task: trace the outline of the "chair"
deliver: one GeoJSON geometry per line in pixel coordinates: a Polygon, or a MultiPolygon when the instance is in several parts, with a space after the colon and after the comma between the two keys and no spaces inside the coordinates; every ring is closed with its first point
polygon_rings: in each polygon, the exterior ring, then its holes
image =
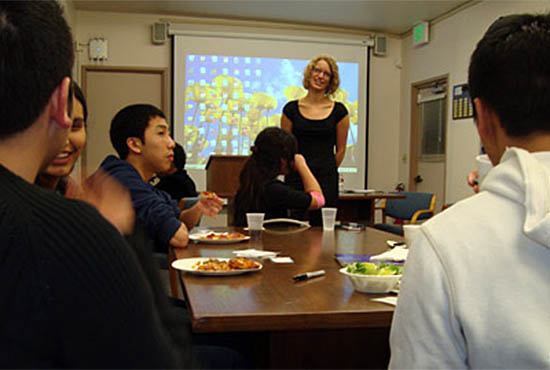
{"type": "Polygon", "coordinates": [[[384,201],[381,207],[375,208],[382,210],[382,223],[375,224],[375,228],[399,235],[403,235],[403,229],[402,224],[394,224],[386,223],[386,216],[401,220],[409,224],[414,224],[418,221],[427,219],[433,216],[435,209],[436,195],[432,193],[416,192],[399,192],[406,198],[396,199],[389,198],[384,201]]]}
{"type": "Polygon", "coordinates": [[[175,254],[172,250],[167,253],[153,252],[153,258],[155,262],[161,270],[167,270],[168,272],[170,287],[171,295],[175,298],[179,298],[178,280],[178,276],[177,272],[171,265],[175,260],[175,254]]]}

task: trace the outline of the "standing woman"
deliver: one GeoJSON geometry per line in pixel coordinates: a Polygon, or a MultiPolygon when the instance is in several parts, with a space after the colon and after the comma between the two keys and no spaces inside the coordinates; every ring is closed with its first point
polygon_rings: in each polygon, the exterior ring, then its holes
{"type": "MultiPolygon", "coordinates": [[[[312,59],[304,70],[303,85],[308,92],[306,96],[298,100],[292,101],[285,105],[281,119],[281,128],[294,134],[298,142],[298,152],[304,156],[310,169],[320,184],[326,201],[326,206],[336,207],[338,199],[338,174],[337,169],[344,159],[349,125],[349,116],[346,107],[341,103],[333,101],[331,98],[338,88],[340,80],[337,65],[333,57],[322,55],[312,59]]],[[[285,178],[286,183],[296,189],[303,190],[303,185],[299,176],[293,174],[285,178]]],[[[321,212],[317,210],[309,213],[309,217],[311,225],[321,225],[321,212]]]]}

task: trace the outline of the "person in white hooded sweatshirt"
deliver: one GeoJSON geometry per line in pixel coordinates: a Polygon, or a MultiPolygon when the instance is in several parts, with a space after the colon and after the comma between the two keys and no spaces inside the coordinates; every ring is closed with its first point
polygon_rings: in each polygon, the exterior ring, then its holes
{"type": "Polygon", "coordinates": [[[478,44],[470,60],[469,87],[475,110],[475,120],[481,141],[494,166],[481,183],[479,193],[454,205],[422,225],[411,244],[390,336],[391,353],[390,368],[429,368],[448,369],[471,368],[504,368],[509,369],[550,368],[550,14],[540,15],[513,15],[500,18],[493,23],[478,44]]]}

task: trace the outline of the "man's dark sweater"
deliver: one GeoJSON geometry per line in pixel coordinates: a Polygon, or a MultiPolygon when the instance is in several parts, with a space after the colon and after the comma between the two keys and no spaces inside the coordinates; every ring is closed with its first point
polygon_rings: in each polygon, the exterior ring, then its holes
{"type": "Polygon", "coordinates": [[[171,336],[164,328],[149,284],[131,249],[114,227],[101,217],[95,209],[83,203],[68,199],[29,183],[0,166],[0,294],[0,368],[168,368],[185,366],[180,348],[175,348],[171,336]]]}
{"type": "Polygon", "coordinates": [[[108,173],[116,179],[130,191],[132,201],[139,224],[144,228],[150,238],[158,245],[168,246],[170,240],[182,224],[178,217],[180,212],[177,202],[171,198],[169,194],[157,189],[143,180],[135,168],[129,163],[114,156],[110,155],[101,163],[100,168],[108,173]]]}

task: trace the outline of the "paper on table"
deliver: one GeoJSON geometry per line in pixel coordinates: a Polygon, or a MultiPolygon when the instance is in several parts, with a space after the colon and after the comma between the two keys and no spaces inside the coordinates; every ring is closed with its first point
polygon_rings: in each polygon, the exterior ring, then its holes
{"type": "Polygon", "coordinates": [[[371,257],[370,259],[372,260],[383,261],[405,261],[408,255],[409,249],[398,246],[391,250],[371,257]]]}
{"type": "Polygon", "coordinates": [[[275,263],[294,263],[294,261],[289,257],[271,257],[270,260],[275,263]]]}
{"type": "Polygon", "coordinates": [[[237,255],[237,257],[259,258],[261,259],[275,257],[277,256],[278,252],[264,251],[253,249],[248,249],[244,250],[236,250],[232,252],[237,255]]]}
{"type": "Polygon", "coordinates": [[[203,228],[194,228],[193,230],[192,228],[190,235],[193,235],[199,237],[207,235],[213,232],[212,230],[203,228]]]}
{"type": "Polygon", "coordinates": [[[371,299],[374,301],[387,304],[394,306],[396,306],[398,297],[396,296],[387,296],[389,297],[371,299]]]}

